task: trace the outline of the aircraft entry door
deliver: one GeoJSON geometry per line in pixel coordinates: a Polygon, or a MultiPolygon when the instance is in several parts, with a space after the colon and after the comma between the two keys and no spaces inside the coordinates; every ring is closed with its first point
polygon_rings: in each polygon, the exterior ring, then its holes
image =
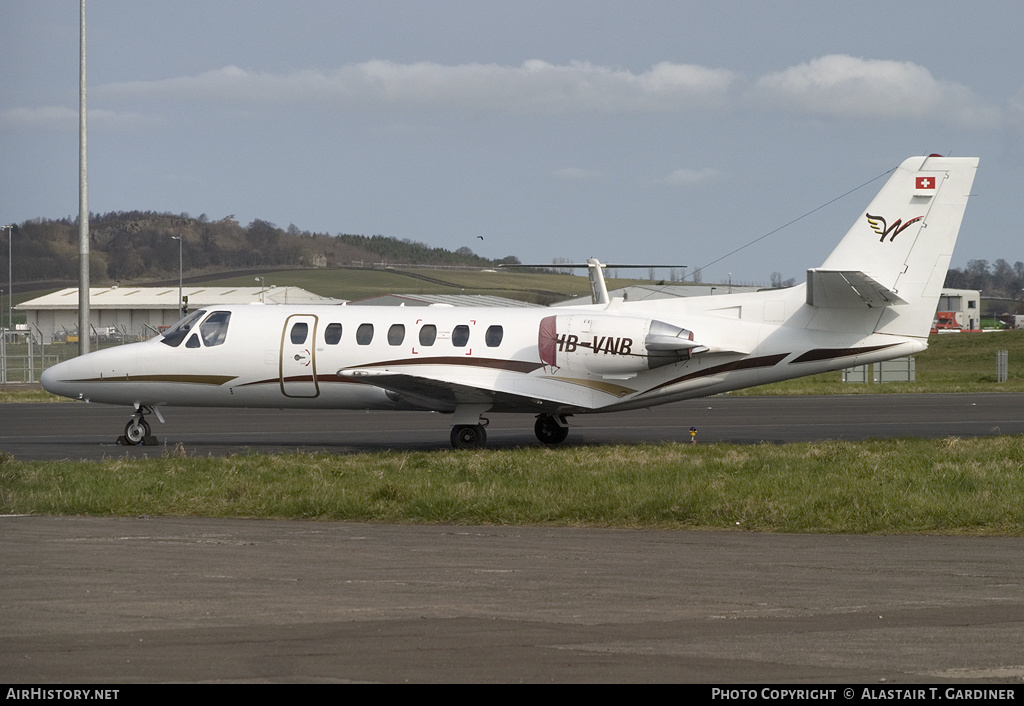
{"type": "Polygon", "coordinates": [[[280,382],[283,395],[287,397],[311,398],[319,396],[319,391],[316,373],[315,347],[317,322],[317,317],[313,315],[292,315],[286,319],[282,335],[280,365],[280,382]]]}

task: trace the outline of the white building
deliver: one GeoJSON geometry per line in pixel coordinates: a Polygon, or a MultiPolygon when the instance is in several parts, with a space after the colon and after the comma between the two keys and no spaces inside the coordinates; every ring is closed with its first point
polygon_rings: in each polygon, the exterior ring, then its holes
{"type": "Polygon", "coordinates": [[[448,306],[479,307],[535,307],[539,305],[498,296],[488,295],[425,294],[388,294],[347,302],[353,306],[448,306]]]}
{"type": "MultiPolygon", "coordinates": [[[[713,296],[734,293],[764,291],[765,287],[741,285],[717,284],[713,285],[701,284],[650,284],[633,285],[609,291],[610,298],[621,298],[625,301],[633,302],[646,300],[688,297],[713,296]]],[[[592,295],[587,295],[552,304],[555,307],[567,307],[592,304],[592,295]]]]}
{"type": "Polygon", "coordinates": [[[936,312],[952,312],[960,330],[975,331],[981,330],[981,292],[977,290],[943,289],[941,292],[936,312]]]}
{"type": "MultiPolygon", "coordinates": [[[[146,339],[182,318],[178,286],[156,287],[115,286],[104,288],[90,288],[90,321],[93,336],[133,339],[146,339]]],[[[187,286],[181,290],[189,311],[207,307],[231,304],[312,304],[341,305],[344,301],[323,297],[296,287],[273,287],[187,286]]],[[[41,334],[43,343],[66,340],[69,336],[77,340],[78,330],[78,288],[69,288],[24,302],[14,308],[26,313],[29,328],[36,336],[41,334]]]]}

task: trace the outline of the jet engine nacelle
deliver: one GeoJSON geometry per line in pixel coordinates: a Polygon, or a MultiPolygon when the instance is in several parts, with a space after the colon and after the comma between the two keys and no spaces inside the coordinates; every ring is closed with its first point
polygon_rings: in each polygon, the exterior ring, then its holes
{"type": "Polygon", "coordinates": [[[692,332],[661,321],[623,316],[570,314],[545,317],[540,323],[538,342],[541,361],[545,364],[578,373],[598,374],[607,377],[632,377],[638,373],[687,359],[694,353],[707,349],[694,341],[692,332]]]}

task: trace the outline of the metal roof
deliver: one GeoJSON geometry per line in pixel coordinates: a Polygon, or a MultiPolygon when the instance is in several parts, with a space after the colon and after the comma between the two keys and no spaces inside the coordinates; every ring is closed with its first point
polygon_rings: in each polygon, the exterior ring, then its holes
{"type": "Polygon", "coordinates": [[[538,307],[539,305],[498,296],[488,295],[423,294],[389,294],[348,302],[350,306],[432,306],[436,305],[466,307],[538,307]]]}
{"type": "MultiPolygon", "coordinates": [[[[266,287],[187,286],[182,289],[182,295],[188,297],[189,309],[230,304],[266,303],[271,304],[308,304],[339,305],[345,301],[320,296],[297,287],[266,287]]],[[[102,288],[90,288],[90,308],[101,309],[163,309],[176,310],[179,306],[179,287],[141,287],[121,286],[102,288]]],[[[78,288],[68,288],[24,302],[14,307],[19,310],[78,310],[78,288]]]]}
{"type": "MultiPolygon", "coordinates": [[[[752,286],[720,284],[710,285],[705,284],[671,285],[634,285],[608,292],[611,298],[622,298],[626,301],[634,302],[653,299],[661,299],[721,295],[729,293],[752,292],[761,291],[766,288],[752,286]]],[[[592,299],[590,295],[552,304],[552,306],[577,306],[591,303],[592,299]]]]}

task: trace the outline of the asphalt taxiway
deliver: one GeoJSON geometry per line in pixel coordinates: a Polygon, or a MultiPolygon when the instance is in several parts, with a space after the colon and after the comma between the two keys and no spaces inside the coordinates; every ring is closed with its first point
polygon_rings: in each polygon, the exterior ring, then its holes
{"type": "Polygon", "coordinates": [[[0,673],[8,683],[294,682],[633,682],[1020,683],[1024,675],[1024,569],[1021,538],[869,537],[550,528],[403,526],[291,521],[130,518],[1,517],[0,527],[0,601],[4,638],[0,643],[0,673]]]}
{"type": "MultiPolygon", "coordinates": [[[[791,397],[711,397],[629,412],[571,417],[568,444],[585,444],[690,441],[690,427],[697,428],[697,443],[717,441],[747,443],[907,437],[986,436],[1024,433],[1024,394],[895,394],[791,397]]],[[[149,416],[159,447],[181,445],[187,453],[220,455],[247,450],[273,452],[296,450],[348,453],[386,449],[440,450],[449,448],[450,416],[423,412],[362,412],[358,411],[188,408],[162,408],[165,425],[149,416]]],[[[82,403],[0,404],[0,449],[22,459],[100,459],[127,454],[144,455],[160,451],[152,447],[121,447],[114,445],[130,416],[131,408],[82,403]]],[[[488,446],[504,448],[536,443],[531,415],[489,414],[488,446]]]]}

